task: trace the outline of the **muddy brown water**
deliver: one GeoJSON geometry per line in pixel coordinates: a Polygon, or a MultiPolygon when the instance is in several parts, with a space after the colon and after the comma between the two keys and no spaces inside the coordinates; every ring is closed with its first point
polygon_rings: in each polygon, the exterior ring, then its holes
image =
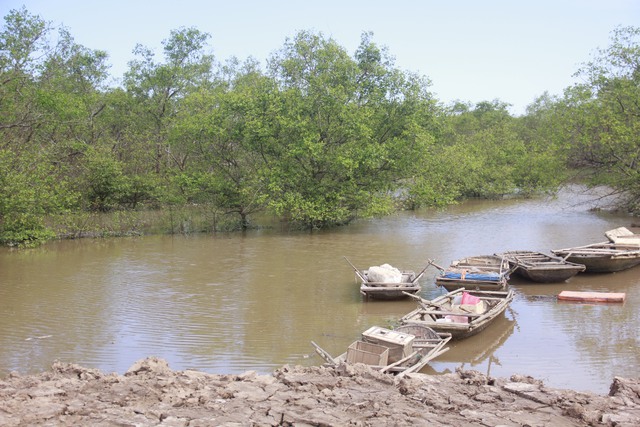
{"type": "MultiPolygon", "coordinates": [[[[591,211],[593,197],[576,192],[574,187],[557,198],[516,201],[470,202],[441,211],[410,212],[321,232],[284,232],[274,229],[224,235],[171,236],[67,241],[55,242],[33,250],[0,249],[0,378],[11,372],[34,373],[48,369],[55,359],[122,374],[137,360],[151,355],[166,359],[172,369],[196,369],[212,373],[269,372],[286,364],[312,365],[323,363],[310,344],[312,340],[336,356],[371,326],[392,326],[399,317],[415,308],[414,301],[364,301],[360,295],[353,271],[343,256],[362,269],[385,262],[402,269],[421,270],[431,258],[442,266],[457,258],[520,249],[544,251],[602,241],[604,231],[635,222],[631,217],[591,211]]],[[[640,321],[640,267],[614,274],[580,275],[563,284],[535,285],[513,276],[511,284],[517,295],[508,312],[476,337],[453,343],[450,350],[422,371],[434,374],[452,372],[459,366],[494,376],[531,375],[554,387],[606,393],[614,376],[640,377],[639,325],[640,321]],[[585,290],[627,293],[624,304],[582,304],[557,302],[556,295],[563,290],[585,290]]],[[[430,268],[422,279],[421,297],[432,298],[444,292],[432,283],[437,270],[430,268]]]]}

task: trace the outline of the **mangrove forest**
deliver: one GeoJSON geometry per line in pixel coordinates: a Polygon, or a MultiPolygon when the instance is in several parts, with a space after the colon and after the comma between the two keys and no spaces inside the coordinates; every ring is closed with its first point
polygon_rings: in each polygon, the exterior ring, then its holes
{"type": "Polygon", "coordinates": [[[558,95],[544,93],[532,101],[523,115],[509,114],[510,105],[498,99],[473,104],[462,101],[444,104],[430,92],[430,78],[396,67],[391,51],[375,42],[373,33],[363,31],[358,49],[350,53],[330,36],[303,30],[286,39],[262,65],[255,58],[217,60],[209,35],[193,27],[170,31],[159,55],[139,44],[124,76],[109,75],[108,53],[77,44],[69,31],[23,9],[9,12],[0,30],[0,245],[32,247],[50,239],[127,234],[213,232],[239,230],[259,225],[259,218],[270,217],[297,229],[315,229],[347,224],[353,220],[391,214],[396,210],[441,207],[469,198],[529,197],[554,192],[568,181],[606,187],[619,196],[617,209],[640,214],[640,27],[619,27],[612,29],[609,47],[597,47],[576,72],[577,82],[558,95]]]}

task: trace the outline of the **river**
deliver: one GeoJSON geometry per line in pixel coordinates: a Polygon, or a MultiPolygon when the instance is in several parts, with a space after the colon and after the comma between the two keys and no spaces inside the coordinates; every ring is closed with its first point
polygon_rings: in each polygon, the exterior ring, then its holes
{"type": "MultiPolygon", "coordinates": [[[[110,372],[124,373],[135,361],[150,356],[165,358],[173,369],[195,369],[211,373],[241,373],[251,369],[265,374],[285,364],[316,365],[324,362],[313,352],[312,340],[336,356],[371,326],[389,326],[416,306],[414,301],[363,301],[355,275],[344,256],[361,269],[384,263],[419,272],[432,258],[441,266],[461,257],[513,250],[548,250],[604,241],[604,231],[634,223],[631,217],[589,210],[595,196],[582,194],[574,188],[555,197],[530,200],[472,201],[443,210],[408,212],[321,232],[286,232],[273,228],[234,234],[87,239],[53,242],[37,249],[20,250],[0,249],[0,378],[14,371],[24,374],[46,371],[56,359],[110,372]]],[[[421,371],[433,374],[451,372],[460,366],[501,378],[522,373],[542,380],[549,386],[606,394],[614,376],[640,377],[640,353],[638,327],[640,323],[640,267],[618,273],[594,275],[581,274],[562,284],[536,285],[514,278],[510,283],[517,296],[504,316],[479,335],[452,344],[450,350],[421,371]],[[586,290],[627,293],[623,304],[579,304],[558,302],[555,297],[561,290],[586,290]]],[[[444,292],[432,282],[437,271],[431,266],[421,281],[423,298],[432,298],[444,292]]]]}

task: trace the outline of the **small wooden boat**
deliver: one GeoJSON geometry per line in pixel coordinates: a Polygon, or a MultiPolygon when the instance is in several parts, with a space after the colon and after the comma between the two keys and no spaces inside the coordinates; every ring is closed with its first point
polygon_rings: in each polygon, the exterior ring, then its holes
{"type": "Polygon", "coordinates": [[[503,290],[507,287],[510,270],[509,262],[503,257],[496,255],[482,255],[469,257],[453,261],[447,269],[434,265],[442,271],[435,279],[436,286],[444,287],[447,291],[451,291],[462,288],[468,289],[498,291],[503,290]]]}
{"type": "Polygon", "coordinates": [[[562,282],[567,280],[586,269],[585,265],[570,262],[558,256],[545,254],[540,252],[521,250],[502,252],[496,255],[502,256],[507,259],[514,273],[532,281],[542,283],[547,283],[562,282]]]}
{"type": "Polygon", "coordinates": [[[349,346],[346,352],[335,358],[313,341],[312,344],[317,352],[329,365],[334,366],[344,363],[364,363],[381,372],[393,374],[401,377],[407,374],[419,371],[432,360],[449,350],[445,345],[451,340],[451,335],[447,333],[437,333],[433,329],[420,325],[406,325],[392,330],[374,326],[362,333],[362,339],[356,341],[349,346]]]}
{"type": "MultiPolygon", "coordinates": [[[[395,274],[391,276],[389,280],[381,281],[380,275],[374,274],[374,268],[379,268],[377,265],[366,270],[360,271],[345,257],[348,263],[351,265],[360,281],[360,292],[364,297],[381,300],[393,300],[406,298],[405,292],[411,294],[415,294],[421,290],[421,286],[419,281],[431,263],[431,260],[425,268],[416,275],[415,271],[407,270],[401,270],[395,269],[395,274]]],[[[386,267],[392,269],[394,268],[385,264],[386,267]]]]}
{"type": "Polygon", "coordinates": [[[581,264],[585,265],[587,273],[607,273],[621,271],[631,268],[640,264],[640,247],[636,245],[631,245],[607,242],[601,242],[588,245],[562,249],[552,250],[552,253],[565,259],[570,262],[581,264]]]}
{"type": "Polygon", "coordinates": [[[477,334],[486,328],[500,315],[507,309],[514,297],[514,290],[502,291],[481,291],[467,290],[460,288],[431,300],[426,300],[414,295],[411,296],[418,301],[418,308],[403,316],[400,320],[401,325],[419,325],[426,326],[439,333],[450,333],[453,339],[462,339],[477,334]]]}

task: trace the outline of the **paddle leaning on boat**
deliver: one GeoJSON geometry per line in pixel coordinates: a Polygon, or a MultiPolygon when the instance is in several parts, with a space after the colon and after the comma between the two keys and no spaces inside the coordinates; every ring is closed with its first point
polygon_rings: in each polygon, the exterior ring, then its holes
{"type": "Polygon", "coordinates": [[[384,300],[392,300],[406,298],[405,292],[411,294],[415,294],[421,290],[420,280],[429,266],[432,265],[431,259],[426,266],[416,275],[414,271],[408,270],[400,270],[388,264],[383,264],[379,266],[372,266],[365,270],[361,271],[357,268],[345,257],[344,258],[351,266],[355,272],[356,276],[360,281],[360,293],[364,296],[368,298],[384,300]]]}

